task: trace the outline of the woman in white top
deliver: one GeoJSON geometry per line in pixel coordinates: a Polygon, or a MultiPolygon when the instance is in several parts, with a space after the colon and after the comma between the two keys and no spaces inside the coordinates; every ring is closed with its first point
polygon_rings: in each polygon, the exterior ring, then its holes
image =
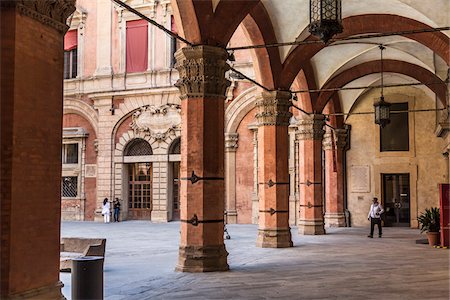
{"type": "Polygon", "coordinates": [[[373,199],[373,203],[370,208],[369,215],[368,213],[368,218],[371,222],[371,228],[370,235],[368,235],[369,238],[373,238],[374,227],[376,223],[377,224],[379,233],[379,238],[383,237],[382,236],[381,215],[384,211],[383,207],[378,202],[378,200],[375,196],[373,199]]]}
{"type": "Polygon", "coordinates": [[[106,223],[110,222],[110,204],[108,200],[108,198],[105,198],[103,202],[102,209],[102,214],[104,218],[104,222],[106,223]]]}

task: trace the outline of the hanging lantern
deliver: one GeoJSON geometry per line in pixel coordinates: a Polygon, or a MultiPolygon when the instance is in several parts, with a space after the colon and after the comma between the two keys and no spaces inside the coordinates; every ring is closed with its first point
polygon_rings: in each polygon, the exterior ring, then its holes
{"type": "Polygon", "coordinates": [[[309,32],[314,35],[318,36],[326,44],[334,35],[343,31],[342,23],[342,19],[341,0],[310,0],[310,17],[309,32]]]}
{"type": "Polygon", "coordinates": [[[390,123],[390,108],[391,104],[389,103],[384,101],[384,96],[381,96],[379,101],[378,101],[374,104],[375,112],[375,123],[379,125],[383,128],[388,124],[390,123]]]}
{"type": "Polygon", "coordinates": [[[391,104],[387,102],[384,101],[384,96],[383,89],[384,85],[383,70],[383,50],[385,50],[386,49],[383,44],[379,45],[380,52],[381,74],[381,91],[380,100],[375,103],[374,102],[375,116],[375,123],[379,125],[383,128],[388,124],[390,123],[390,108],[391,104]]]}

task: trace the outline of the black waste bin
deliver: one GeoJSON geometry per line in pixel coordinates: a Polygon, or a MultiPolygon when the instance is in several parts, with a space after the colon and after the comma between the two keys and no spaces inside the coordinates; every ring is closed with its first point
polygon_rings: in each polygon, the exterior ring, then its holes
{"type": "Polygon", "coordinates": [[[83,256],[85,257],[74,258],[72,266],[72,276],[71,280],[72,288],[72,300],[94,300],[103,299],[103,270],[104,258],[97,256],[83,256]]]}

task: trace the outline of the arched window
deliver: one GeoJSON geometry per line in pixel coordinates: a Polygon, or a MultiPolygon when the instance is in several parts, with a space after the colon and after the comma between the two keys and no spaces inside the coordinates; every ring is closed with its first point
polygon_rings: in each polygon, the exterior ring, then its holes
{"type": "Polygon", "coordinates": [[[152,149],[149,143],[146,141],[142,139],[133,139],[127,146],[124,152],[125,157],[126,156],[143,156],[152,155],[153,153],[152,149]]]}
{"type": "Polygon", "coordinates": [[[169,154],[180,154],[181,152],[181,147],[180,138],[176,138],[172,143],[169,150],[169,154]]]}

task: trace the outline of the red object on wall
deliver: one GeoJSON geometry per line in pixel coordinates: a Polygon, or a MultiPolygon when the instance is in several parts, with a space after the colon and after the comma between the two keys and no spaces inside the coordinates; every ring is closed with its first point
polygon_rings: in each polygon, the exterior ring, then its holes
{"type": "Polygon", "coordinates": [[[440,219],[441,237],[440,235],[441,241],[441,246],[445,247],[449,247],[450,233],[450,195],[449,197],[450,184],[439,184],[440,194],[440,219]]]}
{"type": "Polygon", "coordinates": [[[126,27],[126,70],[128,73],[137,72],[143,72],[147,70],[148,62],[148,25],[147,21],[143,20],[138,20],[134,21],[128,21],[126,27]]]}
{"type": "Polygon", "coordinates": [[[65,51],[69,51],[77,47],[77,30],[71,30],[66,33],[64,37],[64,49],[65,51]]]}

